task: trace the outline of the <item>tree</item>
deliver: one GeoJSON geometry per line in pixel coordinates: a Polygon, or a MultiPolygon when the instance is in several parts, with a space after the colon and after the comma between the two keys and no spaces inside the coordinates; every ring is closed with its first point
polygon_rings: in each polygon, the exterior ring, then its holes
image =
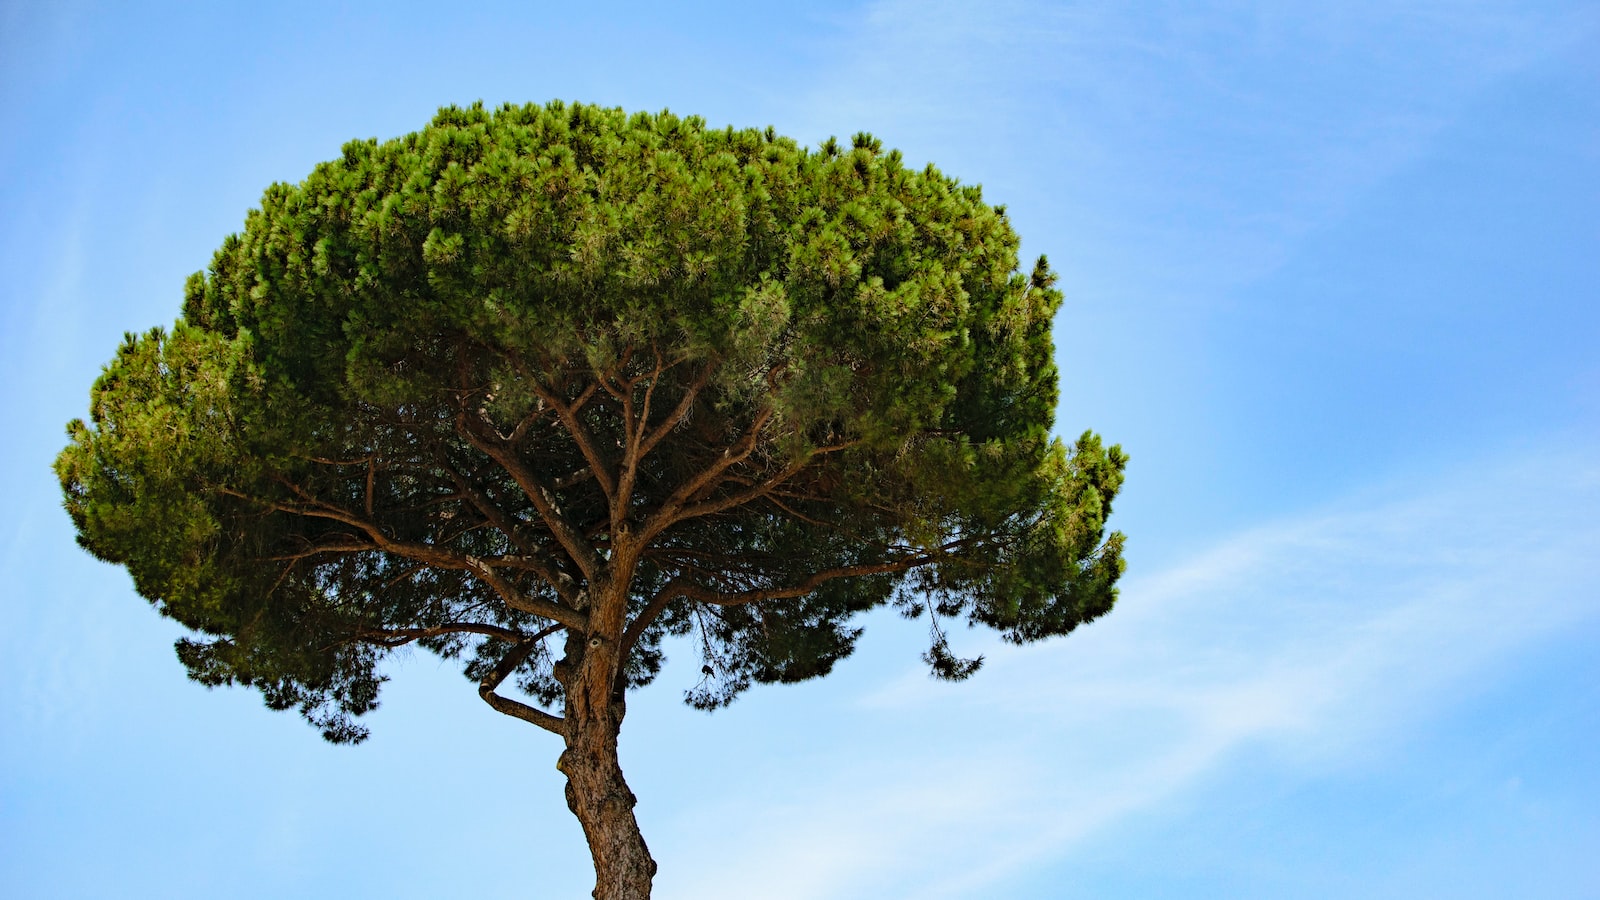
{"type": "Polygon", "coordinates": [[[658,674],[667,636],[692,636],[705,675],[686,702],[713,710],[752,685],[822,677],[855,646],[857,614],[887,604],[929,620],[932,673],[961,680],[980,665],[952,654],[941,621],[986,625],[1018,644],[1068,632],[1112,608],[1123,537],[1104,529],[1127,457],[1088,432],[1069,448],[1049,435],[1058,394],[1050,325],[1061,299],[1045,259],[1024,276],[1005,211],[931,167],[915,172],[868,134],[810,151],[768,130],[710,130],[700,120],[551,102],[548,106],[444,108],[426,129],[389,142],[355,141],[297,185],[275,184],[187,288],[176,325],[127,338],[93,388],[90,422],[74,421],[56,466],[82,546],[128,569],[138,592],[195,633],[176,647],[190,677],[206,685],[251,685],[273,709],[296,708],[332,742],[363,740],[356,718],[376,706],[385,654],[407,644],[458,660],[489,706],[560,736],[567,803],[584,828],[597,873],[596,898],[647,898],[654,869],[616,756],[627,691],[658,674]]]}

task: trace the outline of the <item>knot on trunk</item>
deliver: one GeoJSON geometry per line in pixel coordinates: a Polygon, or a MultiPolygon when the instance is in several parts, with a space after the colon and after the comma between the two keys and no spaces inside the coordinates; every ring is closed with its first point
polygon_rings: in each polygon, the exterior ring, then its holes
{"type": "Polygon", "coordinates": [[[610,791],[603,800],[602,804],[609,812],[626,812],[632,810],[637,805],[637,797],[629,789],[610,791]]]}

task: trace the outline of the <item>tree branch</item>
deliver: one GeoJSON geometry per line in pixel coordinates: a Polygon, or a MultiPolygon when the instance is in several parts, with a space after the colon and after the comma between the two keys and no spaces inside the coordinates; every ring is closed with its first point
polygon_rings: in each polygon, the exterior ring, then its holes
{"type": "Polygon", "coordinates": [[[841,578],[905,572],[913,568],[933,562],[938,557],[931,555],[890,562],[839,567],[814,573],[798,584],[772,588],[734,592],[717,591],[692,583],[684,583],[673,589],[678,596],[719,606],[732,606],[768,600],[789,599],[809,594],[826,582],[841,578]]]}
{"type": "Polygon", "coordinates": [[[561,512],[553,494],[518,457],[514,448],[499,440],[486,437],[479,428],[474,427],[472,418],[464,406],[459,409],[457,420],[458,431],[474,446],[488,455],[506,470],[533,504],[546,526],[587,578],[593,581],[601,562],[592,546],[561,512]]]}
{"type": "Polygon", "coordinates": [[[771,408],[765,408],[758,414],[737,444],[726,449],[720,457],[703,471],[678,487],[646,521],[641,531],[641,541],[647,542],[680,519],[678,511],[697,494],[708,487],[714,487],[719,477],[730,468],[749,457],[757,445],[760,432],[773,415],[771,408]]]}
{"type": "Polygon", "coordinates": [[[543,548],[522,538],[520,524],[485,493],[459,473],[449,461],[441,458],[440,462],[455,483],[457,487],[485,517],[522,551],[522,556],[517,557],[521,567],[533,572],[543,580],[564,600],[570,605],[575,604],[576,592],[570,578],[565,576],[547,563],[543,548]]]}
{"type": "Polygon", "coordinates": [[[523,639],[522,634],[514,630],[490,624],[466,622],[420,628],[398,629],[358,629],[356,636],[360,640],[389,647],[398,647],[416,640],[456,633],[477,634],[492,637],[510,643],[516,643],[523,639]]]}
{"type": "Polygon", "coordinates": [[[479,695],[489,706],[502,713],[531,723],[558,735],[565,736],[565,719],[532,706],[496,693],[496,688],[529,657],[544,639],[558,630],[560,626],[551,626],[517,643],[479,683],[479,695]]]}
{"type": "Polygon", "coordinates": [[[378,549],[375,545],[369,542],[359,542],[351,541],[343,543],[325,543],[312,545],[301,552],[265,557],[266,561],[294,561],[311,557],[326,553],[344,553],[374,551],[378,549]]]}
{"type": "Polygon", "coordinates": [[[903,572],[936,561],[937,555],[925,554],[920,556],[891,562],[838,567],[816,572],[797,584],[785,586],[737,592],[723,592],[710,589],[681,577],[674,578],[664,586],[626,628],[620,644],[623,660],[648,627],[674,600],[684,598],[719,606],[732,606],[768,600],[790,599],[811,593],[826,582],[840,578],[903,572]]]}
{"type": "MultiPolygon", "coordinates": [[[[644,437],[640,445],[639,454],[640,459],[649,454],[687,415],[698,395],[708,381],[714,368],[714,361],[708,361],[699,374],[685,388],[684,395],[658,426],[644,437]]],[[[648,426],[651,403],[651,395],[647,392],[641,421],[643,425],[648,426]]]]}
{"type": "Polygon", "coordinates": [[[480,697],[490,706],[503,714],[529,722],[557,735],[565,736],[565,719],[532,706],[491,691],[480,689],[480,697]]]}
{"type": "Polygon", "coordinates": [[[744,490],[731,493],[719,498],[703,501],[676,511],[673,518],[674,522],[710,515],[763,498],[802,471],[818,456],[840,451],[856,445],[860,441],[849,441],[841,444],[832,445],[811,451],[806,457],[786,467],[764,481],[759,482],[744,490]]]}
{"type": "Polygon", "coordinates": [[[560,401],[552,391],[530,372],[522,360],[513,358],[513,364],[542,401],[554,410],[589,465],[594,471],[598,483],[609,502],[614,502],[616,488],[611,473],[599,451],[592,435],[577,416],[577,412],[596,388],[593,383],[570,405],[560,401]]]}
{"type": "Polygon", "coordinates": [[[258,498],[225,488],[217,489],[222,493],[260,504],[274,511],[341,522],[364,533],[375,549],[383,550],[419,562],[447,569],[469,571],[495,591],[510,607],[562,623],[570,627],[587,630],[587,616],[577,610],[536,597],[526,595],[497,574],[489,562],[474,556],[446,550],[439,546],[392,539],[378,526],[339,507],[316,498],[286,479],[278,478],[279,483],[303,499],[303,504],[290,504],[258,498]]]}

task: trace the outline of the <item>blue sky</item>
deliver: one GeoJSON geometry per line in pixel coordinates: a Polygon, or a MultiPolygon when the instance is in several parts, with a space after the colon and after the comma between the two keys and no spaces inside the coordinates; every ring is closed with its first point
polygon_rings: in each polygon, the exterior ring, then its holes
{"type": "Polygon", "coordinates": [[[1504,0],[1242,3],[821,3],[793,11],[739,5],[477,4],[464,13],[434,5],[5,3],[0,13],[0,402],[10,439],[0,444],[0,722],[0,881],[12,895],[41,897],[586,896],[592,877],[577,825],[564,808],[553,737],[486,709],[452,668],[424,655],[398,657],[368,744],[338,749],[245,691],[208,692],[185,681],[170,648],[179,631],[133,595],[126,575],[77,551],[48,466],[122,333],[172,321],[183,285],[273,180],[298,180],[352,137],[393,137],[422,126],[441,103],[580,100],[777,129],[807,143],[864,129],[1005,202],[1030,254],[1049,253],[1068,299],[1056,324],[1065,435],[1092,426],[1134,457],[1114,522],[1129,535],[1130,572],[1114,615],[1064,640],[1007,649],[979,631],[954,634],[957,652],[989,654],[984,672],[960,686],[931,682],[917,659],[921,630],[889,615],[870,619],[860,651],[823,682],[758,690],[709,718],[677,702],[695,676],[674,666],[632,702],[621,750],[665,898],[1600,897],[1600,769],[1600,234],[1600,12],[1590,3],[1504,0]]]}

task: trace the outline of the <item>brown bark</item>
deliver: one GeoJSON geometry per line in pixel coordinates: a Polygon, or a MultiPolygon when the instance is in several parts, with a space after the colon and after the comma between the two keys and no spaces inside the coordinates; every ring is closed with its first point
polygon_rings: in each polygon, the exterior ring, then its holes
{"type": "MultiPolygon", "coordinates": [[[[569,631],[566,656],[556,670],[566,689],[565,746],[557,767],[567,777],[566,802],[584,830],[596,873],[595,900],[647,900],[657,867],[648,850],[633,813],[636,798],[624,780],[618,757],[618,736],[625,713],[624,686],[618,675],[620,664],[621,615],[600,615],[588,635],[569,631]]],[[[601,602],[596,611],[611,612],[611,603],[601,602]]]]}

